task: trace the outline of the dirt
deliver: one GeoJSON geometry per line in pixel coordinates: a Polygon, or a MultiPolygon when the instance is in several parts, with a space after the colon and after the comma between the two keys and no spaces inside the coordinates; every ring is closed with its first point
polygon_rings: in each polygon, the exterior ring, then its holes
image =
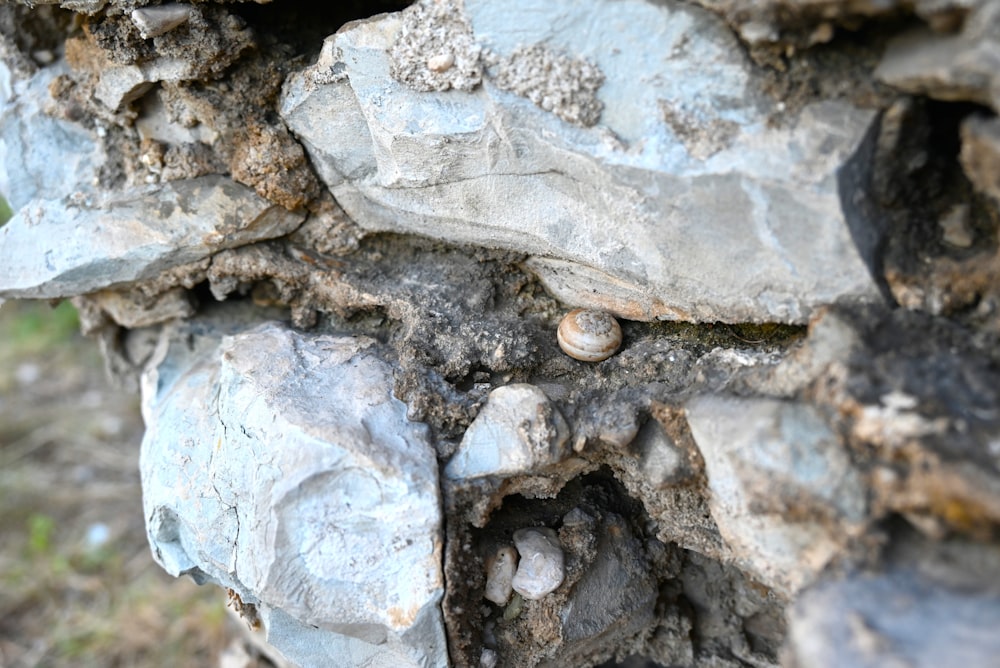
{"type": "Polygon", "coordinates": [[[109,383],[96,347],[77,333],[77,320],[67,302],[54,311],[46,304],[7,303],[0,307],[0,493],[0,627],[0,665],[7,667],[140,665],[145,666],[216,665],[223,654],[243,652],[251,658],[246,668],[270,666],[244,641],[238,623],[227,616],[223,591],[171,578],[153,562],[145,535],[138,464],[142,425],[135,394],[117,390],[109,383]]]}

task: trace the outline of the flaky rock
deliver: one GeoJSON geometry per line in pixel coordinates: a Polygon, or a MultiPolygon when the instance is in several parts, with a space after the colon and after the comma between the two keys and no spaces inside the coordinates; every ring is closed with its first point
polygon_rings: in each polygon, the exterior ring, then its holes
{"type": "Polygon", "coordinates": [[[336,655],[377,657],[384,664],[427,668],[447,664],[439,603],[444,587],[440,563],[442,544],[436,461],[424,426],[407,421],[405,405],[392,397],[392,372],[373,340],[346,336],[301,335],[273,323],[241,332],[240,317],[229,309],[219,323],[198,319],[164,342],[160,362],[144,377],[144,414],[149,429],[142,445],[144,500],[150,541],[158,562],[173,575],[184,573],[231,588],[262,611],[265,625],[275,617],[284,620],[288,636],[268,630],[270,642],[292,659],[315,665],[302,641],[304,631],[336,655]]]}
{"type": "Polygon", "coordinates": [[[817,306],[842,301],[879,301],[880,297],[852,237],[852,227],[867,228],[869,221],[841,197],[855,198],[869,166],[864,157],[875,113],[840,101],[815,101],[792,113],[763,94],[764,81],[720,18],[682,2],[598,1],[581,13],[572,1],[496,3],[469,0],[463,4],[470,26],[494,58],[482,86],[470,91],[420,92],[393,79],[390,52],[405,24],[394,14],[351,25],[327,39],[317,64],[287,81],[280,113],[300,138],[331,192],[354,220],[367,229],[415,233],[458,243],[512,249],[531,255],[527,264],[553,294],[566,303],[608,311],[630,319],[804,322],[817,306]],[[543,45],[549,67],[521,66],[523,61],[533,45],[543,45]],[[359,141],[342,142],[345,132],[359,141]]]}
{"type": "Polygon", "coordinates": [[[208,257],[217,251],[287,234],[303,222],[303,213],[292,213],[261,198],[250,189],[222,176],[212,175],[113,194],[103,201],[89,199],[85,196],[33,201],[25,205],[0,231],[0,264],[5,268],[0,277],[0,298],[58,298],[88,293],[111,286],[151,278],[168,269],[208,257]]]}

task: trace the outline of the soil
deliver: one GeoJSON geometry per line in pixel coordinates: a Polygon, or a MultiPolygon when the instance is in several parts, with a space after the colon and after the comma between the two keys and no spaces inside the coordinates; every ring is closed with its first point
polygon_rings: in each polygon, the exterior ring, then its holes
{"type": "Polygon", "coordinates": [[[113,388],[95,345],[79,334],[75,313],[67,302],[54,310],[45,304],[8,302],[0,306],[0,499],[0,665],[8,668],[71,665],[84,667],[218,665],[223,656],[246,657],[243,668],[264,668],[269,665],[243,638],[241,623],[227,614],[225,592],[211,587],[199,587],[188,579],[172,579],[153,561],[146,541],[138,466],[139,446],[143,429],[136,395],[113,388]]]}

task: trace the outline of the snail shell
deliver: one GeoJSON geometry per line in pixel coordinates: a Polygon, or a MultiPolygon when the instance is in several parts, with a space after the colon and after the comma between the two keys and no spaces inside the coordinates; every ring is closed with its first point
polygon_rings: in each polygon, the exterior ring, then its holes
{"type": "Polygon", "coordinates": [[[576,309],[567,314],[562,320],[558,328],[557,337],[560,348],[569,356],[582,361],[595,362],[607,359],[617,351],[622,342],[622,330],[614,317],[607,313],[582,309],[576,309]]]}

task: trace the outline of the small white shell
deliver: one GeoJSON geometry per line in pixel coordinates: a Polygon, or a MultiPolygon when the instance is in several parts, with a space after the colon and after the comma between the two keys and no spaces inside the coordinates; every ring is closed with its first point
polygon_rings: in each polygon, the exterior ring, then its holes
{"type": "Polygon", "coordinates": [[[565,315],[558,328],[557,337],[560,348],[569,356],[581,361],[596,362],[609,358],[617,351],[622,342],[622,331],[616,319],[607,313],[582,309],[576,309],[565,315]]]}
{"type": "Polygon", "coordinates": [[[455,56],[451,53],[442,53],[430,57],[427,62],[427,68],[433,72],[440,73],[447,71],[455,64],[455,56]]]}

